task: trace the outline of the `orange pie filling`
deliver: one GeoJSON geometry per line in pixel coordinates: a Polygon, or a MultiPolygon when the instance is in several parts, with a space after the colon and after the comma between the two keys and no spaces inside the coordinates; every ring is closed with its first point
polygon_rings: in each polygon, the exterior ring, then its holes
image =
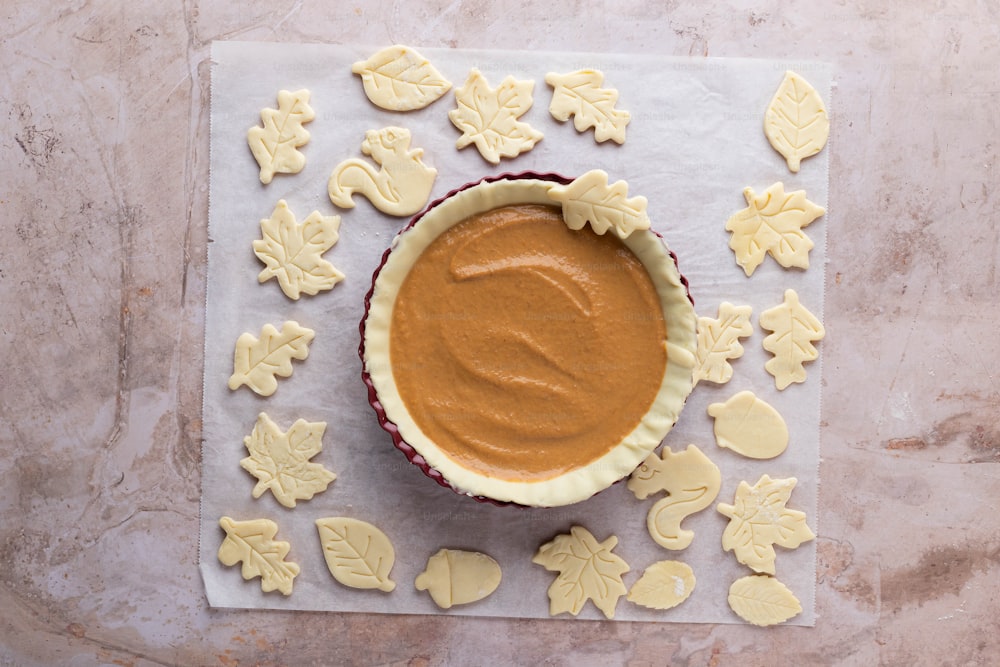
{"type": "Polygon", "coordinates": [[[461,467],[494,478],[513,481],[545,481],[599,460],[635,430],[659,393],[667,364],[667,333],[657,289],[639,258],[613,234],[597,235],[588,227],[574,232],[565,225],[559,207],[519,203],[471,215],[436,237],[414,262],[399,288],[388,333],[392,372],[399,395],[417,426],[448,457],[461,467]]]}

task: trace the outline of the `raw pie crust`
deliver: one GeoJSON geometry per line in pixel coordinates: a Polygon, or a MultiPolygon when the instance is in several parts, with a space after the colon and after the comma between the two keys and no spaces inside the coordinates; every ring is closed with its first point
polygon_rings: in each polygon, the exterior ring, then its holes
{"type": "Polygon", "coordinates": [[[690,390],[697,343],[695,333],[696,316],[673,257],[660,237],[651,231],[636,231],[622,241],[645,266],[659,298],[667,331],[667,360],[660,388],[649,409],[630,433],[596,460],[548,479],[519,481],[499,479],[464,467],[445,454],[418,426],[400,395],[393,376],[390,354],[390,330],[396,293],[419,256],[441,233],[472,215],[507,205],[527,204],[556,205],[547,192],[559,182],[532,178],[514,178],[483,182],[457,192],[438,203],[394,239],[386,260],[374,282],[370,306],[364,326],[364,366],[388,420],[395,424],[403,441],[411,447],[456,490],[470,495],[531,506],[559,506],[581,501],[626,476],[656,448],[675,422],[690,390]]]}

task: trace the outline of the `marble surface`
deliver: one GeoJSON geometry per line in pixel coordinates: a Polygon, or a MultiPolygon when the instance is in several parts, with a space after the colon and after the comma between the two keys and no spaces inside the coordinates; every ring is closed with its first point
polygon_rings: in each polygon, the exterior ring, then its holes
{"type": "Polygon", "coordinates": [[[0,665],[300,665],[337,663],[423,665],[497,663],[739,665],[792,664],[987,665],[1000,651],[994,618],[1000,609],[1000,392],[995,341],[1000,240],[997,200],[1000,10],[994,2],[681,3],[577,2],[328,3],[293,0],[247,3],[77,0],[65,3],[6,3],[0,25],[0,225],[0,369],[0,665]],[[826,317],[816,628],[758,629],[747,627],[230,611],[208,610],[197,568],[202,347],[207,207],[209,46],[214,39],[402,43],[436,46],[646,52],[666,54],[821,59],[834,63],[826,317]]]}

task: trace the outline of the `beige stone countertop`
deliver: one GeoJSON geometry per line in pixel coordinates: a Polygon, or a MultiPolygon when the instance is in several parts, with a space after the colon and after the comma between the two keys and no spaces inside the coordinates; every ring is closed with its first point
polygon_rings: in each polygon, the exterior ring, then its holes
{"type": "Polygon", "coordinates": [[[1000,510],[1000,416],[998,151],[1000,147],[1000,6],[993,0],[906,2],[536,2],[345,3],[296,0],[261,2],[78,0],[51,3],[14,0],[0,8],[0,370],[0,665],[437,665],[446,664],[663,665],[988,665],[1000,656],[1000,510]],[[228,39],[443,46],[826,60],[834,64],[826,314],[816,628],[797,628],[229,611],[208,609],[197,564],[202,351],[207,233],[209,54],[211,41],[228,39]]]}

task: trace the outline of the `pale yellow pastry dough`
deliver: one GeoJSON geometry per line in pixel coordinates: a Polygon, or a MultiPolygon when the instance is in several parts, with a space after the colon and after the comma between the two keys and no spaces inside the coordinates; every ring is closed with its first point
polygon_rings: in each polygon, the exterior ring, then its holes
{"type": "Polygon", "coordinates": [[[451,88],[451,83],[425,58],[414,49],[401,45],[394,45],[380,50],[367,59],[353,64],[352,72],[361,76],[365,92],[370,101],[377,106],[392,111],[408,111],[424,108],[438,99],[451,88]]]}
{"type": "Polygon", "coordinates": [[[733,551],[738,561],[759,573],[775,574],[775,544],[791,549],[816,537],[806,523],[806,513],[785,506],[796,483],[796,478],[772,479],[766,473],[752,487],[745,481],[740,481],[733,505],[719,503],[716,510],[730,519],[721,539],[724,551],[733,551]]]}
{"type": "Polygon", "coordinates": [[[550,113],[556,120],[566,122],[573,115],[575,128],[579,133],[594,127],[596,141],[600,143],[610,139],[622,145],[626,137],[626,127],[631,119],[629,112],[614,108],[618,98],[618,90],[602,87],[604,77],[603,73],[596,70],[585,69],[564,74],[550,73],[545,76],[546,83],[554,88],[549,108],[550,113]]]}
{"type": "Polygon", "coordinates": [[[567,185],[556,185],[551,187],[548,193],[549,198],[562,204],[563,218],[570,229],[579,230],[589,223],[596,234],[602,235],[610,229],[623,239],[628,238],[634,231],[650,229],[650,221],[646,212],[647,200],[641,196],[627,198],[628,186],[625,181],[618,181],[609,186],[607,173],[599,169],[586,172],[567,185]]]}
{"type": "Polygon", "coordinates": [[[717,443],[721,447],[730,449],[749,458],[760,459],[769,459],[780,455],[788,445],[789,435],[786,423],[777,410],[750,391],[743,391],[736,394],[723,403],[711,403],[707,409],[708,415],[714,419],[714,431],[717,443]]]}
{"type": "Polygon", "coordinates": [[[267,592],[278,590],[286,596],[292,593],[294,579],[301,570],[296,563],[284,561],[290,549],[288,542],[274,540],[278,527],[276,523],[267,519],[258,519],[243,521],[236,521],[226,515],[220,519],[219,523],[227,535],[218,551],[218,559],[228,567],[242,561],[242,575],[245,580],[260,576],[262,591],[267,592]]]}
{"type": "Polygon", "coordinates": [[[356,519],[343,517],[317,519],[316,524],[328,569],[337,581],[347,586],[362,589],[376,589],[386,592],[392,591],[396,586],[389,576],[395,561],[395,550],[389,539],[380,529],[369,523],[356,519]]]}
{"type": "Polygon", "coordinates": [[[261,111],[262,126],[251,127],[247,133],[248,144],[260,168],[259,178],[262,183],[269,184],[276,173],[298,173],[305,167],[306,156],[297,149],[309,141],[310,133],[303,127],[304,123],[312,121],[316,114],[309,104],[310,93],[305,88],[294,92],[282,90],[278,94],[278,109],[266,108],[261,111]]]}
{"type": "Polygon", "coordinates": [[[804,189],[785,193],[783,183],[777,182],[758,196],[751,187],[745,188],[743,194],[748,206],[733,214],[726,222],[726,230],[732,232],[729,244],[739,265],[749,277],[763,261],[765,255],[770,254],[782,267],[806,269],[809,265],[809,253],[815,244],[801,229],[825,213],[825,209],[808,200],[804,189]]]}
{"type": "Polygon", "coordinates": [[[277,204],[270,218],[260,220],[262,239],[252,241],[254,253],[266,266],[258,275],[258,280],[261,284],[275,277],[286,296],[294,300],[298,299],[302,293],[314,295],[321,291],[330,290],[344,278],[344,274],[320,256],[339,241],[340,216],[324,216],[315,210],[301,223],[297,223],[294,215],[283,198],[277,204]]]}
{"type": "Polygon", "coordinates": [[[729,606],[738,616],[749,623],[760,626],[768,626],[782,623],[802,612],[801,604],[794,594],[783,584],[772,576],[760,575],[749,575],[735,581],[730,587],[728,595],[729,606]]]}
{"type": "Polygon", "coordinates": [[[763,348],[775,356],[765,363],[765,369],[774,377],[777,388],[781,391],[791,384],[804,382],[807,374],[803,363],[817,359],[819,354],[812,343],[821,340],[825,335],[825,330],[820,320],[801,304],[797,293],[791,289],[785,290],[783,303],[762,313],[759,321],[761,328],[773,332],[764,338],[763,348]]]}
{"type": "Polygon", "coordinates": [[[499,564],[491,557],[483,553],[463,550],[442,549],[429,558],[424,571],[415,578],[415,586],[417,590],[428,592],[437,606],[444,609],[448,609],[455,605],[468,604],[483,599],[493,593],[500,584],[502,575],[499,564]]]}
{"type": "Polygon", "coordinates": [[[296,420],[286,433],[265,413],[261,412],[251,434],[243,439],[250,456],[240,460],[240,466],[259,480],[252,491],[253,498],[259,498],[265,491],[270,490],[278,502],[287,507],[296,507],[296,500],[310,500],[315,494],[325,491],[330,483],[336,479],[336,475],[318,463],[309,461],[322,450],[322,440],[326,427],[326,422],[308,422],[303,419],[296,420]]]}
{"type": "Polygon", "coordinates": [[[460,149],[474,143],[484,159],[497,165],[503,157],[512,158],[533,148],[535,144],[543,138],[543,133],[531,127],[528,123],[517,120],[532,107],[533,80],[516,80],[511,76],[506,77],[496,89],[490,87],[488,82],[479,70],[474,68],[461,88],[455,90],[456,108],[448,112],[449,119],[463,133],[456,142],[456,148],[460,149]]]}
{"type": "Polygon", "coordinates": [[[726,383],[732,378],[733,368],[727,361],[742,357],[744,350],[738,339],[752,335],[753,327],[750,320],[752,311],[751,306],[736,306],[724,301],[719,307],[717,318],[699,317],[697,330],[698,346],[696,357],[697,362],[693,374],[694,383],[705,380],[718,384],[726,383]]]}
{"type": "Polygon", "coordinates": [[[830,126],[828,115],[821,97],[814,87],[798,74],[787,70],[783,79],[767,108],[764,119],[764,131],[772,147],[784,157],[791,172],[798,172],[801,160],[818,153],[827,142],[830,126]]]}
{"type": "Polygon", "coordinates": [[[696,579],[692,568],[684,562],[669,560],[655,563],[646,569],[640,579],[633,584],[627,596],[628,600],[645,607],[658,610],[665,610],[678,606],[690,596],[696,586],[696,579]]]}
{"type": "Polygon", "coordinates": [[[422,163],[423,149],[410,149],[411,135],[409,129],[398,127],[386,127],[379,130],[369,130],[360,148],[364,154],[370,156],[381,167],[378,171],[364,160],[352,158],[339,163],[334,169],[328,181],[328,194],[333,204],[341,208],[349,209],[355,206],[351,196],[356,193],[364,196],[379,210],[392,216],[409,216],[419,211],[428,200],[437,174],[437,170],[422,163]]]}
{"type": "Polygon", "coordinates": [[[641,500],[652,493],[664,491],[669,495],[653,504],[647,514],[647,529],[653,540],[662,547],[673,550],[681,550],[689,546],[694,537],[694,531],[681,528],[681,522],[689,516],[710,506],[718,495],[721,485],[721,474],[719,468],[712,462],[694,445],[688,445],[686,450],[675,455],[669,447],[664,447],[661,456],[652,453],[633,473],[626,486],[641,500]]]}
{"type": "Polygon", "coordinates": [[[587,529],[580,526],[573,526],[569,534],[561,534],[541,547],[531,561],[559,574],[548,590],[550,601],[550,615],[567,612],[577,616],[589,598],[608,618],[613,618],[618,599],[628,591],[620,578],[630,570],[628,564],[612,551],[619,539],[612,535],[600,543],[587,529]]]}
{"type": "Polygon", "coordinates": [[[293,373],[292,360],[305,360],[308,355],[308,346],[315,334],[313,330],[300,326],[296,321],[285,321],[280,331],[270,324],[265,324],[258,338],[249,333],[242,333],[236,343],[234,355],[234,371],[228,382],[229,389],[234,390],[245,384],[258,395],[271,396],[277,388],[276,376],[288,377],[293,373]]]}

